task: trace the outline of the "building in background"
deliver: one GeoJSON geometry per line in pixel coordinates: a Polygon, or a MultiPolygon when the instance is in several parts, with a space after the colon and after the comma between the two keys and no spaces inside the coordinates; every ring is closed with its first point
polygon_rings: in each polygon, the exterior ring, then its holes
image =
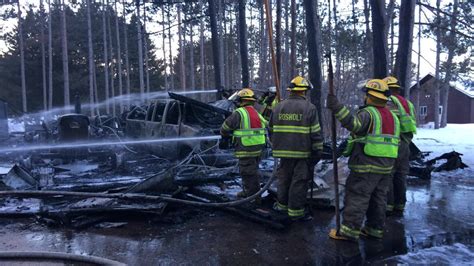
{"type": "MultiPolygon", "coordinates": [[[[418,124],[421,125],[435,121],[435,115],[441,116],[443,108],[441,105],[436,106],[434,100],[434,90],[440,81],[435,79],[433,75],[429,74],[420,80],[420,88],[415,83],[410,89],[410,98],[417,108],[417,116],[418,124]]],[[[465,89],[458,86],[450,86],[448,100],[448,105],[447,122],[460,124],[467,123],[474,123],[474,91],[465,89]]]]}

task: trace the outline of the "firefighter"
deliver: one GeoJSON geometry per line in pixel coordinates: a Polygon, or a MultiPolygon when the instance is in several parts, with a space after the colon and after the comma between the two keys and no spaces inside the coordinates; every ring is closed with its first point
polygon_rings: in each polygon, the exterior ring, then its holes
{"type": "Polygon", "coordinates": [[[349,162],[350,174],[346,181],[343,218],[339,233],[333,228],[329,234],[332,239],[357,241],[360,234],[378,239],[382,239],[385,220],[386,197],[391,177],[391,172],[398,153],[399,137],[399,120],[386,106],[390,93],[386,83],[379,79],[368,80],[365,86],[365,104],[356,114],[351,114],[348,108],[339,103],[336,96],[329,94],[327,98],[327,107],[334,113],[336,118],[340,121],[342,126],[348,129],[351,133],[345,155],[350,155],[349,162]],[[367,218],[364,227],[360,229],[365,216],[367,218]]]}
{"type": "Polygon", "coordinates": [[[306,99],[306,93],[311,87],[308,81],[301,76],[297,76],[291,82],[287,89],[290,93],[288,99],[281,102],[275,107],[271,116],[270,123],[271,140],[273,151],[273,156],[281,159],[276,173],[278,182],[277,187],[277,201],[274,205],[274,209],[278,211],[286,212],[291,220],[296,221],[300,220],[304,221],[313,219],[305,209],[309,177],[309,167],[311,163],[319,160],[323,145],[320,126],[316,107],[306,99]]]}
{"type": "Polygon", "coordinates": [[[267,91],[259,98],[258,103],[262,106],[261,111],[260,113],[263,115],[265,119],[269,120],[269,119],[274,108],[275,108],[279,101],[276,94],[276,87],[272,86],[274,87],[269,87],[267,91]]]}
{"type": "Polygon", "coordinates": [[[250,196],[259,191],[260,187],[259,161],[261,154],[266,142],[266,127],[267,121],[257,112],[253,106],[256,100],[254,93],[250,88],[244,88],[237,93],[237,99],[238,107],[224,122],[221,127],[220,132],[224,139],[229,138],[231,135],[235,146],[235,155],[239,160],[239,168],[242,179],[243,186],[243,190],[236,195],[242,197],[250,196]]]}
{"type": "Polygon", "coordinates": [[[391,92],[390,100],[387,105],[399,119],[400,123],[400,143],[398,157],[395,163],[393,174],[393,181],[390,183],[387,202],[387,213],[391,214],[395,213],[399,215],[403,215],[406,199],[406,177],[409,172],[409,163],[410,151],[409,147],[414,134],[416,134],[416,118],[414,105],[411,102],[400,95],[401,88],[399,82],[395,77],[389,76],[384,79],[388,86],[391,92]]]}

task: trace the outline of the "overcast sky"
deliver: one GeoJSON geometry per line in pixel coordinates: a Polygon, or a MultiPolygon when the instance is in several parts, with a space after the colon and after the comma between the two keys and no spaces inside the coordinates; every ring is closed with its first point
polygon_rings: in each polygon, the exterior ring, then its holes
{"type": "MultiPolygon", "coordinates": [[[[422,37],[421,42],[421,51],[422,56],[420,64],[420,69],[421,77],[429,73],[434,73],[436,43],[431,37],[422,37]]],[[[162,37],[161,26],[159,26],[157,22],[162,20],[161,16],[161,12],[157,15],[153,16],[153,21],[147,22],[147,28],[148,32],[155,32],[151,36],[151,38],[157,48],[156,54],[158,58],[162,58],[163,54],[161,49],[162,45],[162,37]]],[[[337,8],[341,15],[346,17],[351,15],[352,11],[351,4],[351,0],[336,0],[338,3],[337,8]]],[[[417,35],[419,26],[415,25],[414,30],[414,38],[412,60],[413,63],[417,64],[418,56],[418,39],[417,35]]],[[[16,23],[16,19],[12,19],[8,21],[0,21],[0,30],[4,32],[11,30],[16,23]]],[[[178,41],[175,33],[178,31],[176,26],[171,29],[174,36],[172,42],[173,55],[177,54],[178,41]]],[[[422,15],[422,22],[426,22],[433,19],[434,15],[426,9],[422,9],[426,11],[422,15]]],[[[35,6],[39,6],[39,0],[22,0],[22,8],[24,11],[27,3],[35,6]]],[[[4,42],[0,40],[0,52],[5,51],[6,47],[4,42]]],[[[364,28],[363,22],[364,20],[363,15],[359,20],[361,29],[364,28]]],[[[419,6],[417,6],[415,12],[415,21],[418,21],[418,10],[419,6]]],[[[358,7],[363,8],[363,1],[358,1],[358,7]]],[[[430,0],[429,3],[434,6],[436,1],[434,0],[430,0]]],[[[198,41],[197,32],[200,28],[196,27],[196,41],[198,41]]],[[[121,14],[121,7],[119,7],[119,14],[121,14]]],[[[440,58],[445,59],[445,54],[440,58]]],[[[247,12],[247,16],[250,16],[250,12],[247,12]]],[[[254,14],[258,10],[253,10],[254,14]]],[[[166,48],[168,48],[168,44],[166,43],[166,48]]],[[[168,49],[165,53],[169,53],[168,49]]],[[[247,23],[250,23],[249,18],[247,23]]],[[[208,31],[206,34],[209,35],[208,31]]]]}

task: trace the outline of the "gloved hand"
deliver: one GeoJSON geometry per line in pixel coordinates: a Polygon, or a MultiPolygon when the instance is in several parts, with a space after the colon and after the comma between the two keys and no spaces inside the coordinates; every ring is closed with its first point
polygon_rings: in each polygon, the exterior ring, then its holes
{"type": "Polygon", "coordinates": [[[328,94],[326,104],[327,104],[327,108],[333,110],[338,109],[336,108],[340,105],[336,95],[330,94],[328,94]]]}
{"type": "Polygon", "coordinates": [[[231,138],[227,136],[222,136],[222,137],[219,141],[219,149],[226,150],[226,149],[230,149],[231,147],[231,138]]]}
{"type": "Polygon", "coordinates": [[[276,95],[268,95],[265,99],[265,104],[270,105],[272,104],[273,100],[274,100],[276,95]]]}

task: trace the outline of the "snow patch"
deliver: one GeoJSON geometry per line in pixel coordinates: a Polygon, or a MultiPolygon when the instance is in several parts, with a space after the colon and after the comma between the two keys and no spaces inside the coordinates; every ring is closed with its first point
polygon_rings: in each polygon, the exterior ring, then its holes
{"type": "Polygon", "coordinates": [[[413,142],[423,151],[432,151],[429,158],[433,158],[439,156],[444,153],[455,151],[463,154],[462,159],[469,167],[474,168],[474,140],[473,136],[474,132],[474,124],[448,124],[447,127],[436,130],[429,128],[418,128],[418,131],[414,138],[413,142]]]}
{"type": "Polygon", "coordinates": [[[25,126],[24,122],[16,119],[8,119],[8,121],[9,133],[20,132],[25,132],[25,126]]]}
{"type": "Polygon", "coordinates": [[[458,242],[453,245],[447,245],[439,246],[421,250],[411,253],[404,255],[394,257],[398,263],[411,265],[412,264],[428,264],[447,265],[445,264],[454,265],[472,265],[473,260],[474,256],[474,249],[458,242]]]}

